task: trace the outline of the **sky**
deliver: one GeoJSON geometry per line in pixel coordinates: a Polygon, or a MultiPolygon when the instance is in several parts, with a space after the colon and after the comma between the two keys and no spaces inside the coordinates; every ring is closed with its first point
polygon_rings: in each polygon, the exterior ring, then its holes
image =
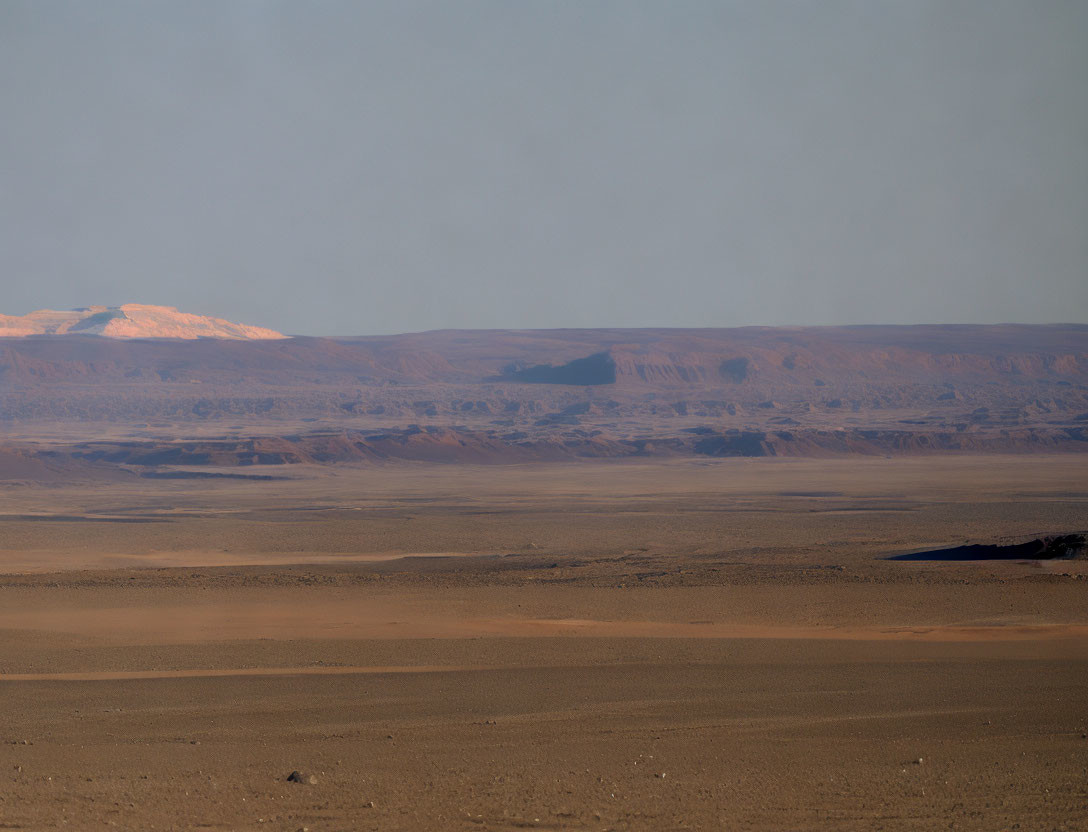
{"type": "Polygon", "coordinates": [[[1088,322],[1088,4],[1077,0],[839,0],[803,1],[479,0],[360,2],[245,0],[0,0],[0,314],[131,302],[167,305],[298,334],[348,335],[460,328],[711,326],[894,323],[1088,322]]]}

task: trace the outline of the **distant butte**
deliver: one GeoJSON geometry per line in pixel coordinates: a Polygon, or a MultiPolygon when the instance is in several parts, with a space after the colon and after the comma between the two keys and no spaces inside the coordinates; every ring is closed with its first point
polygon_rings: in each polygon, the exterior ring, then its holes
{"type": "Polygon", "coordinates": [[[126,304],[118,307],[96,306],[66,311],[39,310],[20,317],[0,315],[0,337],[75,334],[127,339],[142,339],[151,338],[192,340],[202,338],[238,340],[258,340],[281,339],[289,337],[273,330],[231,322],[223,319],[180,312],[172,307],[136,304],[126,304]]]}

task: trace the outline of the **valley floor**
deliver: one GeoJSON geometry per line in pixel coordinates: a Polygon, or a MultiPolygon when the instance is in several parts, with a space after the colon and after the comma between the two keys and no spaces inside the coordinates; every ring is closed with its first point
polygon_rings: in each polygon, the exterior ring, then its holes
{"type": "Polygon", "coordinates": [[[171,480],[0,487],[0,828],[257,829],[1088,829],[1088,565],[1085,561],[941,563],[887,561],[887,556],[943,546],[1082,530],[1088,525],[1088,471],[1079,456],[705,460],[510,466],[291,467],[289,481],[171,480]]]}

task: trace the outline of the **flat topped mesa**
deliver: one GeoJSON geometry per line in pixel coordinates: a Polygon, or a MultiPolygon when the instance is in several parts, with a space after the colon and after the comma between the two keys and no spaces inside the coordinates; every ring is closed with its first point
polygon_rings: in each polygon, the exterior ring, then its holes
{"type": "Polygon", "coordinates": [[[96,335],[115,338],[149,338],[182,339],[213,338],[237,340],[281,339],[289,337],[273,330],[231,322],[223,319],[180,312],[172,307],[135,304],[127,304],[117,307],[95,306],[67,311],[39,310],[20,317],[0,315],[0,337],[18,337],[36,335],[69,334],[96,335]]]}

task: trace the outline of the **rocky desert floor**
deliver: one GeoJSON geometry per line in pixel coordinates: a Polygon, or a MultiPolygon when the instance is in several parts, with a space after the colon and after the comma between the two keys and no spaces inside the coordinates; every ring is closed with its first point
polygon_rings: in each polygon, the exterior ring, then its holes
{"type": "Polygon", "coordinates": [[[1016,541],[1088,528],[1088,466],[1081,455],[947,456],[820,459],[698,459],[489,466],[418,464],[274,467],[281,480],[138,480],[0,484],[0,829],[583,829],[587,830],[746,829],[1088,829],[1088,561],[889,562],[888,556],[972,542],[1016,541]]]}

